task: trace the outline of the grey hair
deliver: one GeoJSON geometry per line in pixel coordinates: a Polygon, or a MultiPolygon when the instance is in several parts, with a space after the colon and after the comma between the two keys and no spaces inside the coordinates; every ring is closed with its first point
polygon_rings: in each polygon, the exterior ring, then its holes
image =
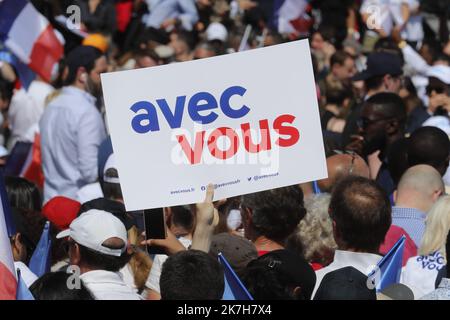
{"type": "Polygon", "coordinates": [[[328,211],[331,195],[326,193],[323,193],[312,197],[308,197],[305,201],[306,214],[299,224],[297,234],[302,244],[304,257],[309,262],[321,264],[325,266],[329,264],[332,260],[337,246],[334,239],[332,221],[329,215],[328,211]]]}

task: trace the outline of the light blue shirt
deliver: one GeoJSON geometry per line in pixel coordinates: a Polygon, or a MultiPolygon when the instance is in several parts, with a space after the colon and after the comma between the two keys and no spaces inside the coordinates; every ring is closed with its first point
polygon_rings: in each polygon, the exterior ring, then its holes
{"type": "Polygon", "coordinates": [[[404,229],[409,235],[415,243],[417,247],[420,247],[421,242],[425,229],[425,222],[426,214],[414,208],[405,208],[393,206],[392,209],[392,224],[400,227],[404,229]]]}
{"type": "Polygon", "coordinates": [[[78,190],[85,185],[96,181],[98,177],[97,158],[99,145],[106,137],[105,127],[100,114],[95,105],[95,98],[90,94],[75,87],[71,86],[62,89],[60,94],[46,108],[40,121],[41,149],[44,174],[45,178],[44,191],[44,203],[55,196],[60,195],[75,199],[78,190]]]}
{"type": "Polygon", "coordinates": [[[159,29],[162,23],[167,19],[176,18],[180,20],[184,29],[191,31],[194,25],[198,20],[198,13],[195,4],[195,0],[146,0],[146,2],[150,12],[149,14],[144,16],[143,19],[144,24],[148,27],[152,27],[159,29]]]}

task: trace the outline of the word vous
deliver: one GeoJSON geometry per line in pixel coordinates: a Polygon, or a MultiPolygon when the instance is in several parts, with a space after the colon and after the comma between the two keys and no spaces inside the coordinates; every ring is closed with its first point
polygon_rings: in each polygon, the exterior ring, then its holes
{"type": "MultiPolygon", "coordinates": [[[[221,127],[214,129],[207,138],[204,130],[195,133],[194,143],[190,144],[184,134],[177,135],[177,140],[191,165],[200,163],[203,151],[206,143],[211,155],[219,159],[229,159],[237,153],[242,142],[245,150],[250,153],[256,153],[271,150],[272,144],[268,119],[263,119],[258,122],[262,140],[257,144],[253,142],[250,123],[246,121],[240,125],[243,141],[241,142],[238,134],[234,129],[227,127],[221,127]],[[227,137],[230,142],[226,150],[221,150],[217,144],[219,137],[227,137]]],[[[223,91],[218,101],[212,94],[205,92],[198,92],[191,97],[187,104],[187,112],[192,121],[202,124],[212,124],[220,115],[215,111],[220,108],[223,114],[229,118],[234,119],[244,118],[251,110],[247,105],[231,106],[230,101],[233,96],[244,97],[247,90],[240,86],[232,86],[223,91]]],[[[177,96],[173,111],[165,99],[156,99],[156,105],[148,101],[140,101],[133,104],[130,108],[135,114],[131,121],[132,129],[139,134],[145,134],[151,132],[156,132],[160,130],[160,119],[158,115],[158,109],[171,129],[181,128],[187,100],[187,96],[177,96]]],[[[273,142],[280,147],[290,147],[298,142],[300,135],[298,129],[293,126],[295,116],[287,114],[281,114],[271,123],[273,128],[280,136],[273,142]]]]}

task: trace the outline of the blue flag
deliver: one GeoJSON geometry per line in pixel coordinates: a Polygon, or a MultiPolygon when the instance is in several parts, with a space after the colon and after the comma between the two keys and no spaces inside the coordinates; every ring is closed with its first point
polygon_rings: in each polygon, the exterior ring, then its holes
{"type": "Polygon", "coordinates": [[[51,257],[51,240],[49,232],[50,230],[50,222],[47,221],[45,225],[39,241],[34,252],[30,260],[29,267],[34,274],[39,277],[46,273],[50,271],[51,257]]]}
{"type": "Polygon", "coordinates": [[[21,276],[20,269],[17,269],[17,283],[16,300],[35,300],[32,294],[27,286],[24,282],[21,276]]]}
{"type": "Polygon", "coordinates": [[[376,276],[376,289],[378,293],[393,284],[399,283],[400,279],[401,272],[402,266],[402,261],[406,237],[403,235],[389,251],[377,264],[377,269],[372,272],[369,276],[369,278],[376,276]]]}
{"type": "Polygon", "coordinates": [[[313,193],[317,195],[317,194],[321,194],[321,191],[318,185],[318,182],[317,181],[313,181],[313,193]]]}
{"type": "Polygon", "coordinates": [[[225,287],[224,294],[222,300],[252,300],[254,299],[242,283],[239,278],[236,274],[223,255],[220,252],[218,255],[219,261],[222,265],[224,269],[225,281],[225,287]]]}

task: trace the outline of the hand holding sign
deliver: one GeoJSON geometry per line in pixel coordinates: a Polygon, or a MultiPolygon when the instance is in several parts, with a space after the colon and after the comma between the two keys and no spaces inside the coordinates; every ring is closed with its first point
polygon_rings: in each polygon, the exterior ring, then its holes
{"type": "Polygon", "coordinates": [[[193,235],[192,249],[200,250],[205,252],[209,252],[212,234],[219,221],[219,213],[216,207],[223,203],[227,200],[221,200],[213,204],[214,192],[214,187],[212,184],[208,184],[206,192],[205,201],[201,203],[196,204],[196,224],[194,236],[193,235]]]}

